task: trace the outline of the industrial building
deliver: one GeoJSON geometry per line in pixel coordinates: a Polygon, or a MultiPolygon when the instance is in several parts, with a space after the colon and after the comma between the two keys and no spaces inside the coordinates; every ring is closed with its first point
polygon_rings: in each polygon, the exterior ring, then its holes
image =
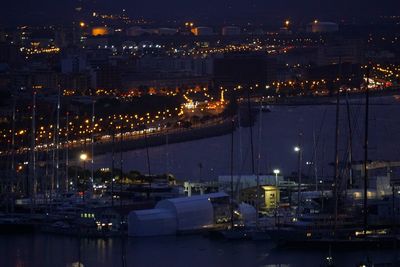
{"type": "Polygon", "coordinates": [[[315,20],[315,21],[309,24],[308,23],[307,30],[308,32],[317,33],[324,33],[335,32],[339,31],[339,26],[337,23],[329,22],[322,22],[315,20]]]}
{"type": "Polygon", "coordinates": [[[241,29],[239,27],[233,26],[226,26],[222,28],[222,35],[225,36],[229,36],[240,35],[241,33],[241,29]]]}
{"type": "Polygon", "coordinates": [[[194,28],[190,31],[196,36],[209,36],[214,34],[213,29],[209,27],[197,27],[195,28],[194,28]]]}
{"type": "MultiPolygon", "coordinates": [[[[229,175],[223,175],[218,177],[218,183],[220,191],[228,192],[229,194],[231,184],[231,180],[233,180],[235,190],[238,191],[257,186],[257,175],[234,175],[233,177],[229,175]]],[[[279,175],[258,175],[259,185],[279,185],[283,180],[283,176],[279,175]]]]}

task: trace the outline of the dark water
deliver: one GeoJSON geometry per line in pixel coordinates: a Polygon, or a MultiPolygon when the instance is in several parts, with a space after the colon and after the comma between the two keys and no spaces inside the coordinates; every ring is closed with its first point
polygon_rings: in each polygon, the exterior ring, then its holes
{"type": "MultiPolygon", "coordinates": [[[[319,266],[328,254],[328,250],[279,250],[267,241],[248,242],[244,241],[232,242],[212,240],[199,236],[181,236],[179,237],[165,237],[141,239],[127,239],[125,242],[127,266],[152,267],[164,266],[177,267],[196,267],[243,266],[272,267],[283,266],[287,267],[304,266],[319,266]]],[[[79,242],[77,238],[39,234],[35,235],[15,236],[0,236],[0,267],[40,267],[71,266],[78,261],[79,253],[79,242]]],[[[85,267],[122,266],[121,255],[121,240],[117,238],[105,240],[81,239],[81,261],[85,267]]],[[[387,250],[355,251],[340,251],[331,251],[336,265],[345,267],[350,266],[354,267],[358,263],[368,258],[375,262],[391,262],[397,254],[393,251],[387,250]]]]}
{"type": "MultiPolygon", "coordinates": [[[[325,177],[332,176],[332,167],[328,164],[334,161],[335,105],[314,105],[312,106],[273,106],[271,113],[263,113],[257,116],[257,121],[253,128],[255,159],[260,152],[260,159],[254,168],[262,173],[271,172],[275,168],[280,168],[284,176],[297,170],[297,156],[293,151],[293,147],[299,143],[299,132],[303,133],[302,141],[304,173],[313,176],[314,168],[306,165],[307,160],[317,162],[318,177],[325,177]],[[313,160],[315,142],[316,144],[316,160],[313,160]]],[[[150,148],[150,156],[152,173],[163,173],[167,171],[175,175],[178,179],[187,180],[212,180],[221,175],[230,174],[230,135],[150,148]],[[203,166],[200,177],[199,162],[203,166]]],[[[369,154],[371,160],[400,160],[400,104],[392,97],[371,98],[370,117],[370,147],[369,154]]],[[[235,145],[235,173],[252,174],[251,161],[249,128],[242,128],[235,131],[234,141],[235,145]]],[[[351,123],[353,132],[354,160],[363,160],[364,116],[364,99],[351,100],[351,123]]],[[[124,166],[124,170],[137,170],[147,173],[146,153],[144,149],[123,153],[124,166]]],[[[342,159],[346,151],[348,139],[348,126],[346,106],[341,104],[339,121],[340,129],[339,151],[342,159]]],[[[95,161],[96,167],[111,167],[110,153],[97,157],[95,161]]]]}

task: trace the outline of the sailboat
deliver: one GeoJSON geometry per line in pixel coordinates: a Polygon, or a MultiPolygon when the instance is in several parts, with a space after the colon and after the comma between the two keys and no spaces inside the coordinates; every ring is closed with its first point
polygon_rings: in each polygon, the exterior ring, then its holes
{"type": "MultiPolygon", "coordinates": [[[[339,168],[338,144],[339,140],[339,121],[340,111],[339,107],[340,97],[340,89],[338,89],[336,96],[336,111],[335,122],[336,126],[335,139],[335,151],[334,160],[335,164],[334,175],[334,186],[332,190],[331,204],[329,209],[325,211],[321,210],[317,213],[312,213],[304,214],[301,210],[301,194],[299,189],[298,196],[298,202],[296,216],[288,223],[278,225],[277,229],[266,230],[275,242],[279,244],[290,245],[315,245],[330,244],[349,240],[352,234],[356,232],[361,222],[353,214],[343,213],[339,210],[339,201],[341,189],[341,182],[339,168]]],[[[300,177],[299,182],[300,185],[300,177]]]]}
{"type": "MultiPolygon", "coordinates": [[[[259,226],[259,210],[260,192],[259,169],[256,176],[257,178],[257,191],[255,215],[255,226],[243,225],[239,225],[235,223],[235,214],[241,214],[235,208],[239,210],[242,208],[246,208],[244,204],[235,205],[234,201],[233,201],[235,194],[233,178],[234,155],[234,139],[235,121],[233,117],[232,121],[231,142],[231,181],[230,185],[231,197],[231,212],[230,227],[227,229],[221,232],[224,238],[228,240],[265,240],[270,238],[259,226]]],[[[255,174],[254,153],[253,138],[252,125],[253,127],[252,121],[250,101],[249,91],[248,94],[248,107],[249,111],[250,131],[250,137],[252,168],[252,173],[255,174]]],[[[261,123],[260,125],[259,138],[261,135],[261,123]]],[[[260,117],[262,110],[260,105],[260,107],[260,117]]],[[[260,153],[258,156],[258,161],[260,158],[260,153]]],[[[258,168],[260,165],[258,163],[258,168]]]]}
{"type": "Polygon", "coordinates": [[[338,139],[339,133],[338,123],[339,119],[339,112],[340,90],[337,91],[336,112],[335,158],[334,187],[332,191],[333,209],[330,213],[304,214],[298,213],[297,217],[293,219],[291,223],[282,226],[277,229],[268,230],[267,232],[276,243],[287,245],[301,246],[305,245],[309,246],[336,245],[347,245],[351,246],[362,245],[382,245],[393,242],[393,238],[387,234],[386,229],[379,229],[372,230],[368,229],[368,201],[368,196],[367,192],[368,184],[368,170],[367,166],[368,158],[368,122],[369,92],[367,83],[366,94],[365,131],[364,150],[365,148],[364,162],[364,190],[363,213],[363,220],[360,220],[355,211],[342,213],[339,208],[339,203],[341,188],[341,180],[339,174],[338,139]]]}

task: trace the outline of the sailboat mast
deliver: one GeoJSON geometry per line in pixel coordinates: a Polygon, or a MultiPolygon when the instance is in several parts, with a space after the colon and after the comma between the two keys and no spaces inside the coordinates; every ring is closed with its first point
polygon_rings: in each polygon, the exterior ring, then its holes
{"type": "MultiPolygon", "coordinates": [[[[148,174],[150,177],[151,173],[151,168],[150,163],[149,150],[147,134],[147,128],[145,128],[144,133],[145,140],[146,154],[147,166],[148,170],[148,174]]],[[[151,182],[150,185],[151,187],[151,182]]]]}
{"type": "Polygon", "coordinates": [[[316,193],[318,190],[318,175],[317,158],[317,154],[318,156],[317,149],[317,145],[316,136],[315,127],[313,127],[313,138],[314,154],[313,156],[314,160],[313,164],[314,168],[315,188],[316,193]]]}
{"type": "MultiPolygon", "coordinates": [[[[249,87],[247,91],[247,98],[248,110],[249,124],[250,138],[251,158],[252,173],[254,176],[255,172],[254,151],[253,138],[253,129],[252,115],[250,97],[250,91],[252,87],[249,87]]],[[[259,177],[257,173],[257,177],[256,200],[256,225],[258,228],[258,222],[259,222],[258,218],[259,214],[258,215],[259,209],[259,177]]]]}
{"type": "Polygon", "coordinates": [[[123,185],[122,181],[123,177],[123,130],[122,126],[123,124],[121,122],[120,131],[120,182],[120,206],[122,209],[122,197],[123,185]]]}
{"type": "Polygon", "coordinates": [[[55,172],[56,160],[56,150],[55,146],[56,142],[56,127],[53,128],[52,143],[52,163],[51,167],[52,171],[51,181],[50,198],[51,199],[52,199],[52,195],[54,190],[55,184],[55,176],[56,170],[55,172]]]}
{"type": "Polygon", "coordinates": [[[238,116],[238,120],[239,126],[238,125],[239,131],[239,168],[240,166],[239,172],[239,176],[238,180],[236,184],[236,197],[238,200],[239,195],[239,191],[240,181],[242,179],[243,163],[243,142],[242,127],[240,124],[241,121],[240,110],[239,108],[238,116]]]}
{"type": "Polygon", "coordinates": [[[67,193],[69,190],[69,113],[67,110],[66,117],[66,132],[65,151],[65,187],[67,193]]]}
{"type": "Polygon", "coordinates": [[[339,190],[338,186],[339,180],[339,157],[338,148],[340,129],[339,131],[339,126],[340,106],[339,108],[340,100],[340,84],[338,85],[336,96],[336,107],[335,128],[335,155],[334,180],[334,190],[333,194],[334,200],[334,213],[335,219],[334,224],[335,232],[336,230],[337,225],[338,207],[338,190],[339,190]]]}
{"type": "MultiPolygon", "coordinates": [[[[16,111],[16,100],[14,95],[13,97],[13,101],[12,122],[12,128],[11,135],[12,133],[11,144],[11,176],[10,189],[10,193],[14,193],[17,191],[17,181],[15,165],[15,131],[16,111]]],[[[14,194],[13,194],[11,198],[11,212],[14,212],[14,194]]]]}
{"type": "Polygon", "coordinates": [[[60,124],[60,106],[61,90],[59,85],[58,90],[57,109],[56,128],[55,138],[56,144],[55,143],[56,149],[56,168],[55,173],[56,189],[58,192],[59,188],[59,148],[60,124]]]}
{"type": "Polygon", "coordinates": [[[259,117],[259,121],[258,138],[258,145],[257,162],[257,173],[259,176],[261,168],[260,164],[261,156],[261,143],[262,125],[262,106],[260,102],[259,117]]]}
{"type": "Polygon", "coordinates": [[[232,123],[231,142],[231,159],[231,164],[230,168],[231,174],[230,188],[231,192],[230,204],[231,214],[231,229],[233,229],[234,225],[234,217],[233,213],[234,211],[233,207],[234,189],[233,175],[234,155],[234,131],[235,127],[234,120],[232,117],[232,123]]]}
{"type": "Polygon", "coordinates": [[[125,243],[123,231],[123,213],[122,209],[123,205],[122,199],[123,183],[122,179],[123,177],[123,123],[121,120],[120,133],[120,182],[120,222],[121,242],[121,257],[122,265],[123,267],[127,266],[126,262],[125,247],[125,243]]]}
{"type": "Polygon", "coordinates": [[[13,98],[13,102],[12,121],[12,129],[11,134],[12,132],[11,143],[11,172],[12,176],[11,187],[10,191],[13,192],[14,192],[14,187],[16,184],[16,179],[15,160],[15,131],[16,111],[16,100],[14,95],[13,98]]]}
{"type": "Polygon", "coordinates": [[[302,139],[303,134],[301,131],[299,134],[299,138],[298,155],[298,185],[297,200],[298,202],[297,207],[297,211],[296,212],[298,217],[300,215],[301,197],[301,191],[302,173],[302,152],[303,154],[302,139]]]}
{"type": "Polygon", "coordinates": [[[36,194],[36,156],[35,152],[36,140],[36,120],[35,122],[36,116],[36,96],[37,92],[34,88],[33,94],[32,115],[32,119],[31,140],[31,212],[33,212],[33,206],[35,202],[36,194]]]}
{"type": "Polygon", "coordinates": [[[238,198],[239,188],[242,173],[243,165],[243,159],[242,134],[242,129],[240,124],[241,122],[241,116],[240,107],[238,110],[238,124],[239,142],[239,167],[238,178],[236,184],[235,192],[235,196],[236,200],[238,198]]]}
{"type": "Polygon", "coordinates": [[[260,194],[261,196],[260,187],[260,164],[261,154],[260,150],[261,144],[262,122],[262,104],[260,101],[259,118],[259,123],[258,142],[258,146],[257,165],[257,175],[256,173],[257,181],[257,203],[256,208],[257,212],[256,223],[257,228],[259,223],[258,217],[258,215],[260,208],[260,194]]]}
{"type": "Polygon", "coordinates": [[[169,133],[167,128],[166,137],[166,173],[168,176],[169,172],[169,133]]]}
{"type": "Polygon", "coordinates": [[[368,220],[368,194],[367,196],[368,190],[368,168],[367,164],[368,158],[368,146],[369,134],[368,136],[369,130],[369,80],[370,72],[369,65],[367,69],[367,74],[366,79],[367,77],[366,88],[366,93],[365,114],[365,129],[364,149],[364,201],[363,205],[364,225],[364,234],[365,234],[367,230],[368,220]]]}
{"type": "MultiPolygon", "coordinates": [[[[148,199],[150,197],[152,188],[151,174],[151,169],[150,162],[149,151],[147,135],[146,129],[148,129],[145,126],[144,133],[145,143],[146,153],[147,167],[148,169],[149,187],[147,195],[148,199]]],[[[200,175],[201,177],[201,172],[200,175]]]]}
{"type": "Polygon", "coordinates": [[[91,127],[91,180],[90,178],[91,184],[91,190],[93,190],[94,176],[94,136],[95,118],[95,102],[93,99],[92,104],[92,110],[91,127]]]}
{"type": "Polygon", "coordinates": [[[348,124],[348,133],[349,137],[348,142],[349,142],[348,147],[348,155],[349,175],[349,186],[352,187],[353,183],[353,172],[352,168],[353,156],[353,133],[351,123],[351,116],[350,103],[348,98],[348,94],[347,92],[346,99],[347,116],[348,124]]]}
{"type": "Polygon", "coordinates": [[[247,95],[248,113],[249,113],[248,115],[250,127],[249,126],[250,136],[250,141],[251,155],[252,173],[254,176],[255,171],[254,154],[253,135],[253,128],[252,115],[251,108],[250,95],[250,91],[251,87],[249,87],[247,91],[247,95]]]}
{"type": "Polygon", "coordinates": [[[112,126],[112,155],[111,172],[111,202],[113,208],[114,206],[114,190],[115,172],[115,128],[113,124],[112,126]]]}

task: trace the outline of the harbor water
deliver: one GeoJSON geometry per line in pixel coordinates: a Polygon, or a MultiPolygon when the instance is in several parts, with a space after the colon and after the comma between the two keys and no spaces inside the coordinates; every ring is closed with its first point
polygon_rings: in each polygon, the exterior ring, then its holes
{"type": "MultiPolygon", "coordinates": [[[[319,267],[330,254],[328,250],[310,250],[276,249],[269,241],[237,241],[231,242],[220,240],[211,240],[205,237],[199,236],[160,237],[139,239],[125,239],[124,247],[120,238],[106,239],[83,239],[79,242],[78,238],[40,234],[32,235],[0,236],[0,267],[67,267],[78,266],[79,254],[81,263],[86,267],[112,267],[122,266],[122,255],[126,257],[126,266],[151,267],[165,266],[172,267],[222,267],[227,266],[234,267],[238,266],[255,267],[319,267]],[[125,254],[122,253],[121,247],[125,248],[125,254]]],[[[391,262],[398,254],[393,250],[374,250],[364,251],[342,250],[336,251],[332,250],[331,255],[336,266],[345,267],[354,267],[368,259],[375,263],[391,262]]]]}
{"type": "MultiPolygon", "coordinates": [[[[257,112],[256,121],[252,129],[253,135],[255,166],[255,171],[261,173],[272,173],[273,169],[278,168],[284,176],[289,175],[297,170],[297,157],[293,150],[294,146],[300,144],[303,150],[303,175],[314,177],[316,168],[318,179],[325,179],[333,176],[334,149],[335,119],[336,108],[333,102],[331,105],[271,106],[271,112],[257,112]],[[316,165],[306,164],[313,161],[316,165]],[[301,139],[298,133],[302,133],[301,139]]],[[[151,170],[154,174],[169,172],[181,180],[214,180],[220,175],[226,175],[230,173],[231,136],[226,135],[216,137],[149,148],[151,170]]],[[[393,96],[372,98],[370,107],[369,134],[369,160],[400,160],[400,104],[393,96]]],[[[352,128],[353,156],[353,161],[362,161],[364,156],[363,152],[365,109],[365,100],[361,97],[350,101],[350,122],[352,128]]],[[[249,128],[237,128],[233,135],[235,144],[234,153],[235,164],[234,169],[235,174],[252,174],[250,135],[249,128]]],[[[146,150],[141,149],[123,153],[123,171],[137,170],[147,174],[147,163],[146,150]]],[[[344,100],[340,104],[339,125],[339,154],[341,159],[345,158],[349,140],[347,107],[344,100]]],[[[111,153],[97,156],[95,160],[95,168],[111,167],[111,153]]],[[[120,166],[118,161],[116,167],[120,166]]]]}

